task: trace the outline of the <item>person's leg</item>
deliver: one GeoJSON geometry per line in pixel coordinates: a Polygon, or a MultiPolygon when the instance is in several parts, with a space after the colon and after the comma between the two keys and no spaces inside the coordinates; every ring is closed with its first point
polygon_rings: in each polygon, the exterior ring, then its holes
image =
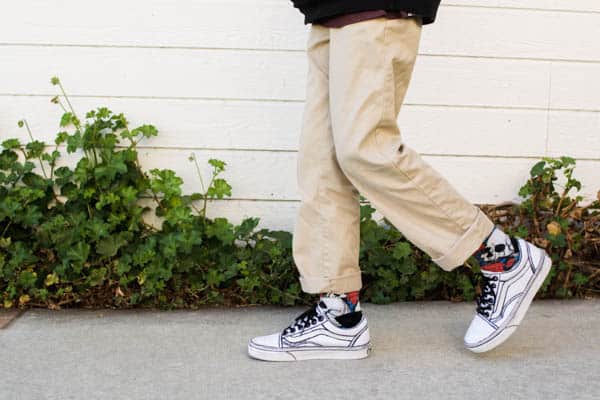
{"type": "Polygon", "coordinates": [[[460,266],[472,255],[480,262],[483,276],[482,292],[478,300],[477,312],[465,336],[465,344],[470,350],[478,352],[490,350],[506,340],[515,330],[550,270],[551,260],[545,251],[520,238],[510,237],[503,232],[477,207],[469,202],[413,150],[403,142],[396,121],[412,72],[417,52],[421,25],[412,19],[374,19],[330,31],[330,108],[332,129],[337,157],[340,166],[352,184],[410,241],[429,255],[442,268],[448,271],[460,266]]]}
{"type": "Polygon", "coordinates": [[[302,289],[308,293],[321,294],[319,301],[281,332],[253,338],[248,345],[248,354],[255,358],[272,361],[287,361],[309,359],[353,359],[366,357],[370,349],[370,340],[367,322],[360,309],[357,293],[361,287],[361,272],[358,265],[360,228],[360,210],[358,193],[340,169],[336,158],[329,114],[329,28],[312,25],[307,47],[308,69],[306,99],[298,154],[297,175],[301,201],[293,236],[293,257],[300,274],[302,289]]]}
{"type": "Polygon", "coordinates": [[[329,28],[313,24],[307,46],[308,68],[306,96],[302,127],[297,158],[297,180],[301,200],[293,232],[293,257],[300,274],[300,281],[303,291],[308,293],[345,292],[358,291],[361,287],[361,272],[358,264],[360,237],[360,217],[359,194],[341,170],[337,161],[331,129],[329,106],[329,28]]]}
{"type": "Polygon", "coordinates": [[[494,227],[493,222],[477,207],[471,203],[403,141],[397,123],[398,114],[410,81],[420,39],[421,25],[417,19],[392,19],[379,18],[354,24],[338,29],[332,29],[330,37],[330,109],[333,135],[338,162],[351,183],[410,241],[429,255],[442,268],[449,271],[463,264],[477,248],[494,227]]]}

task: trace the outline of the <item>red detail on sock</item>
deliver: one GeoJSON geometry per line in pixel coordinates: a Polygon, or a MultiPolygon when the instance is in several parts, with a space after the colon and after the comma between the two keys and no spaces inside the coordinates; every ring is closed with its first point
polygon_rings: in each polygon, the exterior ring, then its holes
{"type": "Polygon", "coordinates": [[[479,252],[485,248],[484,242],[483,244],[482,242],[478,249],[473,252],[472,255],[473,256],[474,256],[479,252]]]}
{"type": "Polygon", "coordinates": [[[507,270],[511,268],[515,263],[516,261],[516,257],[512,257],[514,258],[511,258],[507,261],[505,270],[507,270]]]}
{"type": "Polygon", "coordinates": [[[491,263],[481,267],[481,269],[486,271],[493,272],[503,272],[504,270],[504,265],[502,262],[499,262],[495,263],[491,263]]]}
{"type": "Polygon", "coordinates": [[[357,304],[359,299],[359,291],[352,291],[354,292],[350,292],[346,293],[346,299],[350,301],[353,304],[357,304]]]}

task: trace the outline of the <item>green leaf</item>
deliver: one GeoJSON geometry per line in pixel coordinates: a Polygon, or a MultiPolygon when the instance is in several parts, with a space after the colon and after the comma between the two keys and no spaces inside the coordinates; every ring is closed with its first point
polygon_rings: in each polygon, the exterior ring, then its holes
{"type": "Polygon", "coordinates": [[[276,239],[283,249],[292,249],[292,241],[293,237],[291,233],[286,231],[280,230],[264,230],[264,235],[276,239]]]}
{"type": "Polygon", "coordinates": [[[152,125],[143,125],[141,126],[136,128],[131,131],[132,136],[136,136],[140,134],[144,137],[147,138],[158,135],[158,130],[152,125]]]}
{"type": "Polygon", "coordinates": [[[576,272],[573,276],[573,283],[576,285],[583,285],[587,284],[589,280],[588,277],[583,274],[579,272],[576,272]]]}
{"type": "Polygon", "coordinates": [[[42,160],[46,161],[52,165],[55,164],[55,163],[60,156],[60,152],[57,150],[53,150],[50,154],[46,153],[41,154],[42,160]]]}
{"type": "Polygon", "coordinates": [[[84,242],[77,242],[76,244],[70,247],[66,254],[69,260],[81,264],[87,261],[90,251],[90,245],[84,242]]]}
{"type": "Polygon", "coordinates": [[[407,242],[398,242],[395,246],[393,252],[393,257],[399,260],[409,256],[412,252],[412,248],[410,244],[407,242]]]}
{"type": "Polygon", "coordinates": [[[370,221],[372,217],[372,214],[376,211],[369,203],[360,206],[360,217],[361,221],[370,221]]]}
{"type": "Polygon", "coordinates": [[[70,112],[64,112],[62,116],[60,122],[60,127],[64,127],[70,125],[74,119],[74,114],[70,112]]]}
{"type": "Polygon", "coordinates": [[[128,242],[119,235],[113,235],[105,238],[99,241],[96,246],[96,252],[101,255],[105,257],[111,257],[115,256],[120,248],[128,242]]]}
{"type": "Polygon", "coordinates": [[[534,177],[539,176],[543,174],[546,163],[545,161],[540,161],[534,165],[531,169],[530,173],[532,177],[534,177]]]}
{"type": "Polygon", "coordinates": [[[137,199],[138,191],[132,186],[127,186],[122,188],[119,192],[123,202],[126,204],[134,203],[137,199]]]}
{"type": "Polygon", "coordinates": [[[87,281],[90,286],[97,286],[101,284],[104,280],[106,276],[107,272],[107,268],[101,267],[103,268],[96,268],[91,270],[88,278],[87,281]]]}
{"type": "Polygon", "coordinates": [[[127,172],[127,168],[126,164],[122,161],[118,159],[114,159],[109,163],[98,166],[94,169],[94,177],[97,179],[102,179],[104,178],[110,181],[114,180],[117,174],[123,174],[127,172]]]}
{"type": "Polygon", "coordinates": [[[214,179],[211,187],[207,190],[207,194],[209,198],[214,199],[214,198],[221,199],[225,196],[231,196],[231,186],[223,179],[214,179]]]}
{"type": "Polygon", "coordinates": [[[67,141],[70,135],[69,136],[68,132],[62,131],[57,134],[57,136],[55,140],[55,144],[59,145],[67,141]]]}
{"type": "Polygon", "coordinates": [[[240,225],[235,228],[235,235],[238,239],[242,240],[246,240],[250,236],[252,232],[258,225],[260,220],[259,218],[245,218],[240,225]]]}
{"type": "Polygon", "coordinates": [[[15,138],[11,138],[11,139],[4,140],[2,143],[2,147],[3,147],[8,150],[11,149],[16,149],[20,147],[21,146],[19,140],[15,138]]]}
{"type": "Polygon", "coordinates": [[[206,277],[206,284],[213,287],[217,286],[224,280],[224,276],[216,270],[212,269],[207,272],[206,277]]]}
{"type": "Polygon", "coordinates": [[[78,149],[83,147],[83,140],[80,132],[76,131],[73,135],[69,135],[66,139],[67,143],[67,152],[70,153],[74,153],[78,149]]]}
{"type": "Polygon", "coordinates": [[[190,220],[192,216],[191,209],[188,207],[174,207],[166,212],[165,218],[170,224],[175,225],[181,222],[188,221],[190,220]]]}
{"type": "Polygon", "coordinates": [[[34,140],[26,145],[27,155],[28,158],[37,158],[41,156],[45,148],[45,143],[40,141],[34,140]]]}
{"type": "Polygon", "coordinates": [[[26,185],[32,188],[39,188],[45,190],[48,186],[48,181],[35,173],[28,172],[24,174],[22,178],[22,182],[26,185]]]}
{"type": "Polygon", "coordinates": [[[181,185],[183,184],[183,180],[176,175],[174,171],[165,169],[163,170],[156,169],[152,169],[150,173],[153,177],[150,182],[151,187],[155,192],[162,193],[167,197],[178,196],[181,194],[181,185]]]}
{"type": "Polygon", "coordinates": [[[209,164],[214,167],[214,170],[218,173],[224,171],[226,164],[227,163],[221,160],[211,158],[208,161],[209,164]]]}
{"type": "Polygon", "coordinates": [[[33,271],[25,270],[20,273],[18,281],[19,286],[20,286],[24,289],[34,288],[36,285],[37,278],[37,274],[33,271]]]}
{"type": "Polygon", "coordinates": [[[54,172],[55,176],[55,181],[57,185],[61,186],[65,184],[70,181],[70,180],[73,175],[73,171],[68,167],[65,166],[57,168],[54,172]]]}
{"type": "Polygon", "coordinates": [[[215,218],[212,224],[207,226],[206,231],[208,237],[215,237],[227,245],[232,244],[235,238],[235,235],[233,231],[233,225],[228,222],[226,218],[215,218]]]}

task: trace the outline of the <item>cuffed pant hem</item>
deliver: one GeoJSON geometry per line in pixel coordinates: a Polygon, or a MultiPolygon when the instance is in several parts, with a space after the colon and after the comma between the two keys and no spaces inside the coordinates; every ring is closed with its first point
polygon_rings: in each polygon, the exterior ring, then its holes
{"type": "Polygon", "coordinates": [[[477,249],[494,228],[494,224],[483,211],[479,208],[475,221],[459,239],[455,243],[447,253],[437,258],[431,260],[446,271],[450,271],[463,265],[465,262],[477,249]]]}
{"type": "Polygon", "coordinates": [[[313,277],[300,277],[300,281],[303,292],[314,294],[325,293],[331,292],[332,293],[344,293],[361,290],[362,285],[362,281],[361,272],[333,278],[313,277]]]}

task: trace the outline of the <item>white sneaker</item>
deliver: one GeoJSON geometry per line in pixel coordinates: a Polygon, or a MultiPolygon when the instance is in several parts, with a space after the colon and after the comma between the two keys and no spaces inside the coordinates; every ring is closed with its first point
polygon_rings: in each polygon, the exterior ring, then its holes
{"type": "Polygon", "coordinates": [[[537,247],[521,238],[515,238],[520,252],[519,262],[507,271],[493,272],[487,271],[482,267],[483,281],[482,291],[477,301],[477,312],[464,337],[464,345],[473,352],[484,352],[492,349],[506,340],[517,328],[529,307],[531,302],[551,269],[552,262],[550,256],[542,249],[537,247]]]}
{"type": "Polygon", "coordinates": [[[271,361],[290,361],[314,359],[358,359],[367,357],[371,349],[369,332],[366,318],[359,309],[349,313],[348,307],[342,299],[334,297],[322,297],[320,301],[311,308],[296,318],[292,324],[279,333],[253,338],[248,345],[248,352],[251,357],[262,360],[271,361]]]}

